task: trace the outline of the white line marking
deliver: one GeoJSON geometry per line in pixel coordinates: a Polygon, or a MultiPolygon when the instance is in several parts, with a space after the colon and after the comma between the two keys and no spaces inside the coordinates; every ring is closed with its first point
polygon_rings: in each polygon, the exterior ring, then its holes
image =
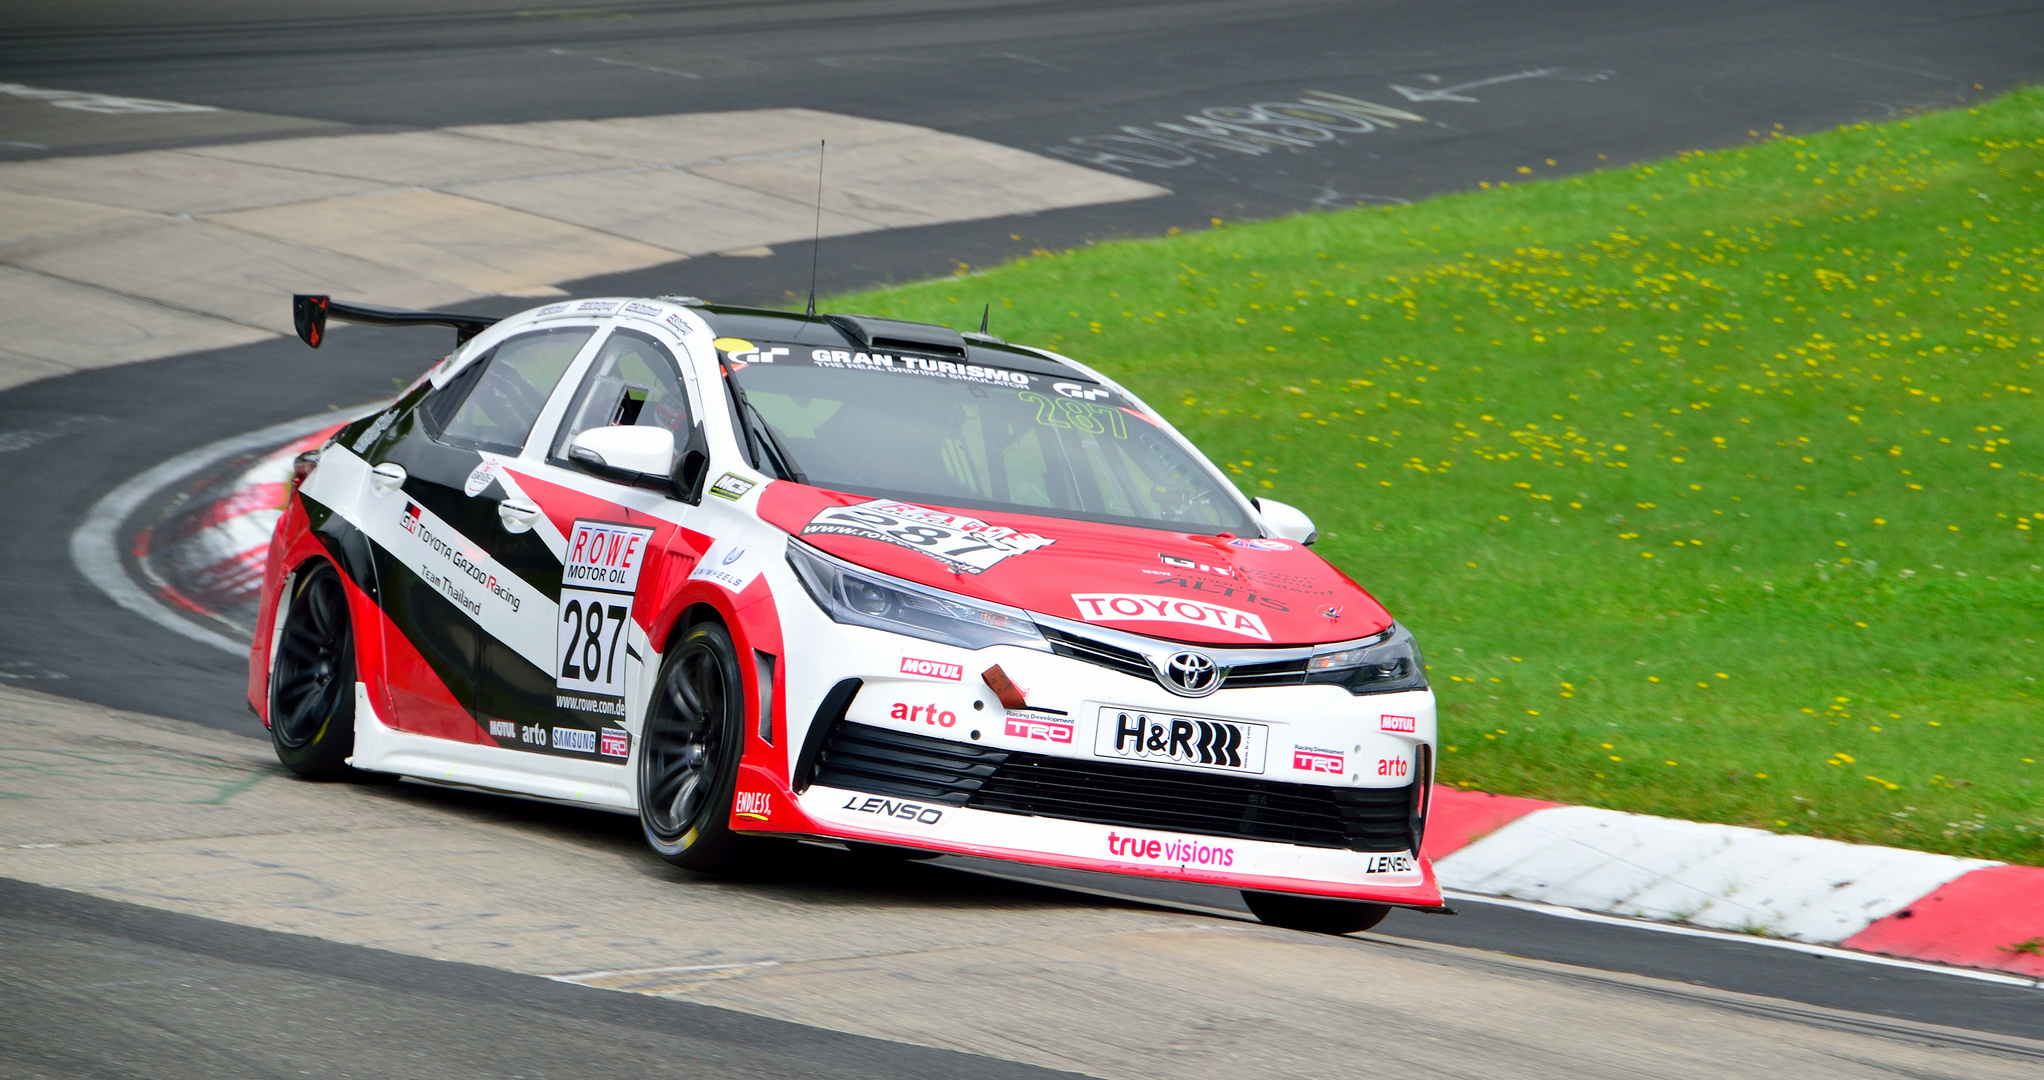
{"type": "Polygon", "coordinates": [[[1504,906],[1561,918],[1648,931],[1789,950],[1835,959],[1915,970],[2000,984],[2040,988],[2040,980],[1991,972],[1906,960],[1840,948],[1682,925],[1647,921],[1559,906],[1444,889],[1443,895],[1459,901],[1504,906]]]}
{"type": "Polygon", "coordinates": [[[171,458],[130,479],[95,502],[71,537],[70,548],[73,564],[86,579],[121,606],[173,632],[241,657],[248,654],[249,644],[195,624],[155,599],[129,576],[121,551],[119,531],[130,516],[160,490],[228,456],[285,443],[312,433],[327,425],[349,421],[385,406],[379,405],[300,418],[209,444],[171,458]]]}
{"type": "Polygon", "coordinates": [[[632,976],[642,976],[717,971],[780,966],[779,961],[763,961],[725,964],[597,971],[547,976],[549,980],[585,985],[587,980],[632,976]]]}

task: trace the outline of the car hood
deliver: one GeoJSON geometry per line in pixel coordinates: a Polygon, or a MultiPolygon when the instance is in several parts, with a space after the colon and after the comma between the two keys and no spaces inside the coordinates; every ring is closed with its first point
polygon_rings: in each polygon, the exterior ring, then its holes
{"type": "Polygon", "coordinates": [[[761,493],[758,512],[763,519],[816,547],[851,563],[925,585],[1034,612],[1180,642],[1247,647],[1314,644],[1366,637],[1386,629],[1393,620],[1377,601],[1339,571],[1296,542],[1204,535],[1051,517],[956,508],[847,494],[776,480],[761,493]]]}

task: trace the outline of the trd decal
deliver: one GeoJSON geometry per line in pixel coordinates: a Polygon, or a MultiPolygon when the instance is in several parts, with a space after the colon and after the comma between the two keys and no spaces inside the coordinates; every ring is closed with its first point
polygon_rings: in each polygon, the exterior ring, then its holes
{"type": "Polygon", "coordinates": [[[1074,725],[1062,717],[1011,711],[1005,718],[1004,733],[1010,737],[1064,744],[1072,743],[1075,731],[1074,725]]]}
{"type": "Polygon", "coordinates": [[[1294,770],[1339,776],[1344,773],[1345,759],[1343,754],[1314,748],[1298,747],[1294,750],[1292,766],[1294,770]]]}

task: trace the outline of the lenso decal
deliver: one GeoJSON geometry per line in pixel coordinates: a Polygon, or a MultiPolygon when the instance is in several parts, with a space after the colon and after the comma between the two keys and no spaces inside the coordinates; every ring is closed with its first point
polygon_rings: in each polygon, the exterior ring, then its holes
{"type": "Polygon", "coordinates": [[[992,525],[977,519],[895,501],[878,499],[850,506],[825,508],[802,531],[802,535],[843,535],[860,537],[897,545],[925,554],[963,573],[980,574],[1008,558],[1053,544],[1053,539],[992,525]]]}
{"type": "Polygon", "coordinates": [[[718,478],[711,486],[711,493],[722,498],[735,501],[757,486],[757,482],[727,472],[718,478]]]}
{"type": "Polygon", "coordinates": [[[1103,594],[1071,594],[1081,618],[1088,622],[1156,621],[1211,628],[1268,642],[1271,638],[1261,618],[1253,613],[1214,604],[1191,601],[1178,597],[1141,594],[1103,594]]]}
{"type": "Polygon", "coordinates": [[[640,573],[648,556],[654,529],[598,521],[576,520],[564,556],[558,621],[556,628],[557,708],[623,717],[626,634],[640,573]]]}

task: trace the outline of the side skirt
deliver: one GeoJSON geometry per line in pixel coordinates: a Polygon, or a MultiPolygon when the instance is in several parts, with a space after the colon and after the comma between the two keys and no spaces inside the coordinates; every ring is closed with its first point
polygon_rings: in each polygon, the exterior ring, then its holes
{"type": "Polygon", "coordinates": [[[637,804],[629,783],[629,766],[582,762],[555,756],[544,757],[549,773],[536,773],[526,766],[532,755],[493,746],[459,742],[407,733],[387,727],[377,714],[365,684],[357,682],[354,754],[347,763],[358,769],[495,792],[514,794],[628,814],[637,814],[637,804]]]}

